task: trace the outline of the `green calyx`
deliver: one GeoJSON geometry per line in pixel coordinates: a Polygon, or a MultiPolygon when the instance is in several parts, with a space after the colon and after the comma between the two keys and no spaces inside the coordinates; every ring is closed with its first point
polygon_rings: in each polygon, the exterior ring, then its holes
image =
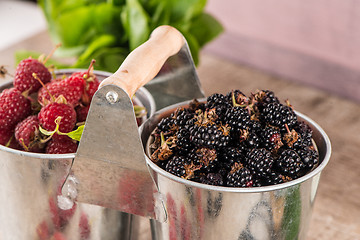
{"type": "Polygon", "coordinates": [[[45,135],[49,137],[45,139],[48,140],[56,133],[60,135],[65,135],[76,141],[80,141],[83,132],[84,126],[85,125],[81,125],[76,129],[72,131],[67,133],[63,133],[59,131],[59,125],[61,121],[62,117],[60,116],[55,119],[56,126],[54,130],[53,131],[49,131],[45,129],[43,129],[40,125],[39,128],[40,132],[45,135]]]}

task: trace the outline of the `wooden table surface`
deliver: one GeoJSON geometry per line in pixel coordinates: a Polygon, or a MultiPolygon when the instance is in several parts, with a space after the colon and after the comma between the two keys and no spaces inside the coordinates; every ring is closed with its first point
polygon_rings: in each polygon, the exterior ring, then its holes
{"type": "MultiPolygon", "coordinates": [[[[332,155],[329,163],[322,173],[308,235],[308,240],[328,240],[332,239],[343,240],[360,240],[360,161],[358,157],[360,153],[360,107],[359,103],[342,98],[312,87],[303,85],[273,76],[267,74],[252,68],[231,62],[205,52],[201,56],[201,62],[197,70],[206,96],[216,92],[225,93],[233,89],[239,89],[247,94],[258,89],[272,89],[281,100],[289,99],[295,109],[307,115],[319,124],[329,136],[332,143],[332,155]]],[[[8,49],[0,51],[0,65],[6,65],[10,72],[14,72],[14,51],[22,49],[32,50],[47,53],[53,48],[46,31],[14,45],[8,49]]],[[[147,220],[141,220],[140,239],[151,239],[147,220]]],[[[0,81],[11,80],[10,76],[0,81]]]]}

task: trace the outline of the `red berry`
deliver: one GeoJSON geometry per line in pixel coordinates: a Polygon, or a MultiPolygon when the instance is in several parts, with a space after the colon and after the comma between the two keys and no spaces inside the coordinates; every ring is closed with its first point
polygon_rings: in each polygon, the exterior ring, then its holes
{"type": "Polygon", "coordinates": [[[77,122],[82,122],[86,121],[86,120],[90,106],[91,105],[86,105],[88,106],[79,106],[76,108],[77,118],[77,122]]]}
{"type": "Polygon", "coordinates": [[[87,72],[79,73],[84,75],[85,85],[84,93],[82,96],[82,103],[85,105],[89,105],[91,101],[93,96],[98,89],[100,82],[97,77],[93,74],[87,75],[87,72]]]}
{"type": "Polygon", "coordinates": [[[60,97],[58,96],[63,95],[67,101],[67,103],[75,107],[79,104],[82,95],[84,91],[84,85],[85,85],[83,77],[71,76],[62,80],[58,80],[52,81],[40,89],[38,95],[38,100],[42,105],[46,105],[46,101],[51,102],[52,101],[51,97],[48,92],[55,98],[60,97]]]}
{"type": "Polygon", "coordinates": [[[26,118],[15,126],[15,137],[17,141],[25,150],[33,152],[42,152],[43,144],[36,140],[39,140],[39,121],[37,115],[31,115],[26,118]]]}
{"type": "Polygon", "coordinates": [[[14,82],[14,87],[18,89],[20,92],[29,91],[29,94],[35,92],[42,87],[39,81],[33,77],[33,73],[35,73],[38,77],[44,84],[51,81],[52,76],[51,74],[48,70],[44,65],[44,64],[35,59],[32,59],[31,57],[21,61],[18,65],[15,71],[14,82]]]}
{"type": "Polygon", "coordinates": [[[4,89],[0,95],[0,129],[7,130],[13,129],[16,125],[19,122],[31,114],[31,104],[30,100],[26,98],[22,95],[20,91],[15,88],[11,88],[9,89],[4,89]]]}
{"type": "Polygon", "coordinates": [[[13,132],[8,130],[4,130],[0,129],[0,144],[5,146],[6,145],[7,145],[13,136],[13,132]]]}
{"type": "Polygon", "coordinates": [[[77,149],[77,143],[72,140],[73,139],[67,138],[63,138],[59,140],[57,139],[52,139],[48,144],[46,149],[46,153],[51,154],[60,154],[71,153],[75,153],[77,149]]]}
{"type": "MultiPolygon", "coordinates": [[[[67,104],[54,102],[47,105],[41,109],[38,115],[39,120],[40,124],[45,130],[50,131],[54,131],[56,127],[55,121],[58,117],[62,117],[59,124],[59,131],[63,133],[67,133],[72,131],[75,126],[76,122],[76,113],[73,107],[67,104]]],[[[69,138],[66,136],[62,136],[55,133],[52,138],[69,138]]]]}

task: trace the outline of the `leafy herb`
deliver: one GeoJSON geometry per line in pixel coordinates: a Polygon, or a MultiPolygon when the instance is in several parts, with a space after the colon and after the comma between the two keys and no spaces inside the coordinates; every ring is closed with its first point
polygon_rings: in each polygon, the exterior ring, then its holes
{"type": "Polygon", "coordinates": [[[42,9],[47,20],[49,32],[53,41],[63,45],[57,51],[57,57],[76,57],[76,63],[67,67],[86,68],[91,59],[97,59],[97,69],[114,72],[130,52],[148,39],[152,30],[161,25],[171,25],[178,29],[186,38],[196,65],[199,61],[199,52],[202,47],[220,34],[223,30],[222,25],[212,16],[203,11],[207,0],[166,0],[50,0],[38,0],[39,5],[42,9]]]}

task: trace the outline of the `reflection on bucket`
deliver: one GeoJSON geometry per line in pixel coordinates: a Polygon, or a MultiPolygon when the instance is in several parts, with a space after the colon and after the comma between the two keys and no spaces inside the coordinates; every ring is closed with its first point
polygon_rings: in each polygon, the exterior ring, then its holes
{"type": "MultiPolygon", "coordinates": [[[[138,228],[134,226],[138,220],[136,216],[95,205],[73,202],[61,195],[61,188],[70,170],[75,154],[40,154],[20,151],[0,145],[0,204],[1,208],[0,221],[0,239],[12,239],[16,240],[33,239],[49,239],[56,236],[69,240],[86,239],[137,239],[138,228]]],[[[142,88],[135,94],[137,103],[146,107],[149,116],[155,112],[154,100],[147,90],[142,88]]],[[[112,74],[94,70],[100,81],[112,74]]],[[[57,75],[70,74],[79,69],[57,71],[57,75]]],[[[13,83],[9,82],[0,86],[0,91],[11,87],[13,83]]]]}

